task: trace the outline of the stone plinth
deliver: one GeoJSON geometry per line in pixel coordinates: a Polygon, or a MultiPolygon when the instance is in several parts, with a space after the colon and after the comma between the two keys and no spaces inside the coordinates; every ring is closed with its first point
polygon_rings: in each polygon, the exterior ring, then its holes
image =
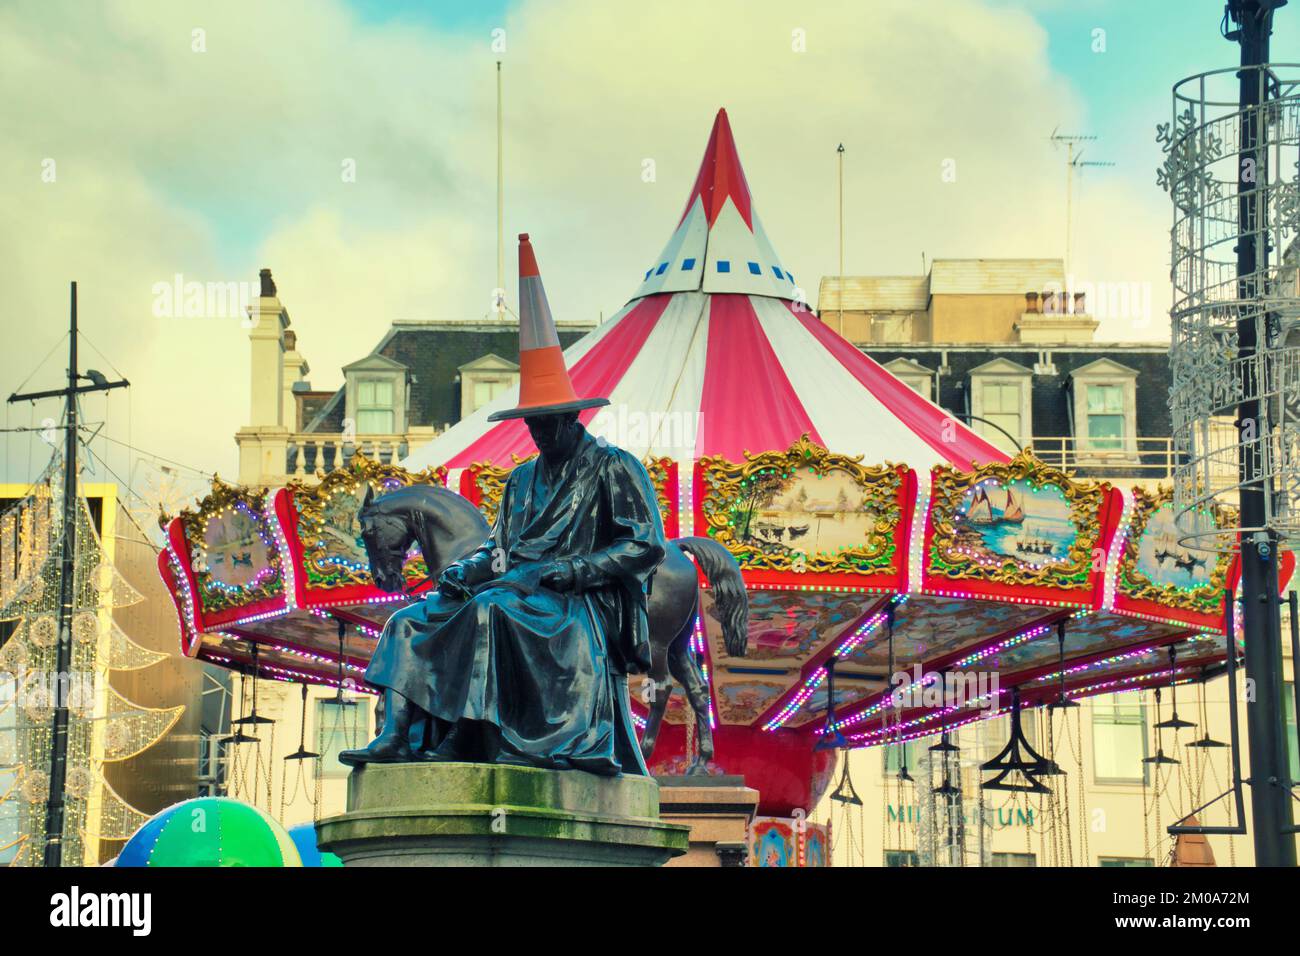
{"type": "Polygon", "coordinates": [[[491,764],[453,763],[372,764],[349,774],[347,812],[317,823],[318,845],[338,855],[346,866],[657,866],[686,851],[688,828],[659,819],[659,788],[653,778],[637,776],[602,777],[579,771],[556,771],[491,764]]]}
{"type": "Polygon", "coordinates": [[[745,786],[742,776],[676,776],[656,778],[660,786],[660,814],[664,820],[690,827],[689,847],[686,854],[671,861],[670,866],[716,867],[746,865],[748,827],[755,814],[759,799],[759,792],[745,786]]]}

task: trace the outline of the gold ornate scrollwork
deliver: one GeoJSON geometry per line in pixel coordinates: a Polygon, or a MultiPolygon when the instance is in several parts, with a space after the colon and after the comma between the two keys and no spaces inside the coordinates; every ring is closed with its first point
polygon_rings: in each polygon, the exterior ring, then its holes
{"type": "MultiPolygon", "coordinates": [[[[507,478],[514,468],[537,455],[522,457],[511,454],[514,462],[510,468],[505,468],[486,462],[477,463],[472,466],[474,481],[479,497],[478,507],[489,524],[494,524],[507,478]]],[[[671,513],[672,506],[667,493],[668,472],[674,459],[646,457],[643,462],[655,488],[657,501],[663,521],[667,522],[671,513]]]]}
{"type": "Polygon", "coordinates": [[[1087,589],[1100,544],[1100,510],[1108,484],[1076,481],[1063,471],[1042,463],[1026,448],[1007,463],[989,463],[970,471],[960,471],[944,464],[934,467],[931,517],[934,533],[929,552],[927,574],[954,580],[980,580],[1006,585],[1025,585],[1069,589],[1087,589]],[[1064,498],[1074,533],[1066,554],[1058,561],[1037,562],[990,550],[978,531],[958,513],[968,492],[992,479],[1005,488],[1020,480],[1033,491],[1054,487],[1064,498]]]}
{"type": "Polygon", "coordinates": [[[894,537],[901,515],[898,497],[902,476],[896,465],[863,466],[861,456],[851,457],[828,451],[804,435],[783,452],[745,453],[746,461],[737,464],[717,455],[700,459],[704,488],[701,506],[710,536],[730,550],[744,568],[796,572],[837,572],[867,575],[892,571],[896,547],[894,537]],[[849,487],[839,485],[837,500],[818,511],[817,502],[807,499],[806,481],[830,479],[847,478],[858,502],[849,501],[849,487]],[[822,536],[822,522],[839,522],[839,542],[828,550],[815,547],[822,536]],[[789,492],[784,508],[773,507],[789,492]]]}
{"type": "MultiPolygon", "coordinates": [[[[345,538],[359,536],[360,530],[355,518],[367,484],[379,495],[394,488],[421,484],[444,485],[447,471],[446,466],[429,467],[413,474],[397,464],[385,464],[357,452],[346,465],[322,476],[314,485],[292,480],[288,485],[298,517],[298,537],[303,550],[302,568],[312,586],[337,586],[373,583],[366,563],[360,554],[354,554],[351,562],[331,550],[350,547],[345,538]]],[[[408,560],[407,574],[423,576],[423,571],[408,560]]]]}
{"type": "Polygon", "coordinates": [[[214,474],[210,491],[195,510],[181,509],[181,526],[192,556],[202,607],[210,612],[244,606],[279,595],[284,591],[279,551],[264,511],[267,501],[267,489],[256,490],[226,483],[214,474]],[[223,520],[237,511],[243,513],[253,525],[262,547],[252,544],[249,551],[214,554],[208,535],[210,522],[223,520]],[[252,569],[256,550],[263,549],[264,573],[246,586],[223,585],[212,570],[216,563],[246,564],[252,569]]]}
{"type": "Polygon", "coordinates": [[[488,462],[479,462],[471,466],[475,485],[479,498],[478,507],[489,525],[494,525],[507,478],[515,467],[534,458],[537,454],[521,457],[512,453],[513,465],[507,469],[488,462]]]}
{"type": "Polygon", "coordinates": [[[643,461],[656,492],[656,499],[661,515],[661,520],[667,525],[673,512],[673,505],[668,496],[667,487],[670,469],[673,463],[673,459],[666,457],[655,458],[648,455],[643,461]]]}
{"type": "MultiPolygon", "coordinates": [[[[1183,587],[1173,583],[1157,583],[1141,570],[1139,561],[1142,539],[1152,518],[1163,508],[1173,508],[1174,494],[1172,487],[1161,486],[1151,495],[1138,488],[1134,489],[1134,507],[1123,552],[1119,560],[1117,589],[1129,598],[1155,602],[1168,607],[1213,614],[1220,606],[1233,554],[1231,531],[1225,531],[1225,539],[1216,557],[1208,554],[1200,560],[1213,562],[1207,582],[1194,587],[1183,587]]],[[[1233,509],[1218,507],[1206,514],[1218,528],[1230,529],[1236,526],[1237,515],[1233,509]]],[[[1195,555],[1187,551],[1186,559],[1193,568],[1199,562],[1195,555]]],[[[1171,553],[1166,557],[1176,562],[1179,556],[1171,553]]]]}

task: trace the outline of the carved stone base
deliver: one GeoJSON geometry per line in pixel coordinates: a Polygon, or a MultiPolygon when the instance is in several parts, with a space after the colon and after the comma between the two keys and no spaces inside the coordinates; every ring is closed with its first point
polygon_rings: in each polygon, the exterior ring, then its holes
{"type": "Polygon", "coordinates": [[[748,828],[759,802],[759,791],[745,786],[742,776],[674,776],[656,778],[660,786],[660,811],[663,819],[690,827],[689,848],[686,854],[671,861],[668,866],[723,867],[748,865],[748,828]]]}
{"type": "Polygon", "coordinates": [[[372,764],[349,774],[347,813],[317,822],[318,847],[336,853],[347,866],[658,866],[687,850],[688,828],[659,819],[659,788],[653,778],[634,776],[602,777],[579,771],[556,771],[491,764],[455,763],[372,764]]]}

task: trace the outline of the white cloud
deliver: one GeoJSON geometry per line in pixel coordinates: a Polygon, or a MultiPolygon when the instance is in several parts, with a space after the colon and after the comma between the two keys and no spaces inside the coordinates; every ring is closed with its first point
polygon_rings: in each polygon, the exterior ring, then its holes
{"type": "MultiPolygon", "coordinates": [[[[25,94],[1,103],[0,213],[11,226],[0,238],[0,280],[7,293],[0,378],[14,385],[55,341],[66,320],[66,282],[80,279],[85,331],[132,380],[131,431],[135,444],[208,468],[235,469],[234,434],[247,412],[246,340],[236,321],[157,320],[149,312],[150,287],[178,272],[199,279],[254,281],[258,267],[271,266],[318,387],[338,384],[340,365],[367,352],[395,318],[478,318],[495,283],[494,57],[488,35],[442,36],[398,22],[363,26],[339,3],[109,4],[68,12],[33,1],[0,11],[0,82],[25,94]],[[39,181],[44,156],[58,160],[58,182],[39,181]],[[341,162],[356,160],[356,183],[342,182],[341,162]],[[206,53],[191,51],[193,29],[205,29],[206,53]]],[[[777,249],[809,289],[836,265],[835,145],[846,143],[847,270],[872,273],[918,272],[922,256],[1057,256],[1063,254],[1064,162],[1046,137],[1081,114],[1076,95],[1049,67],[1043,30],[1027,14],[968,0],[942,4],[827,2],[805,9],[778,2],[628,4],[533,0],[514,7],[506,20],[508,288],[513,285],[513,235],[532,232],[555,314],[572,319],[617,311],[677,220],[717,107],[727,107],[758,208],[777,249]],[[645,158],[656,160],[657,182],[641,181],[645,158]],[[945,159],[956,161],[957,182],[940,179],[945,159]],[[794,29],[805,31],[806,53],[791,50],[794,29]]],[[[1076,271],[1154,283],[1158,314],[1166,300],[1166,213],[1155,190],[1100,176],[1076,193],[1076,271]]],[[[1105,336],[1146,337],[1152,330],[1102,329],[1105,336]]],[[[109,431],[124,439],[122,415],[116,411],[109,431]]]]}

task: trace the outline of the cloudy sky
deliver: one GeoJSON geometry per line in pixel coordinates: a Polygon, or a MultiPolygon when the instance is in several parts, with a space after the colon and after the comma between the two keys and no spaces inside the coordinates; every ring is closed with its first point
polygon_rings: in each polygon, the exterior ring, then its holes
{"type": "MultiPolygon", "coordinates": [[[[846,145],[846,272],[868,274],[920,273],[923,257],[1062,256],[1065,243],[1065,154],[1048,139],[1053,130],[1098,135],[1084,158],[1115,162],[1076,181],[1072,271],[1081,281],[1150,283],[1152,320],[1106,320],[1104,339],[1154,339],[1166,334],[1168,205],[1155,183],[1154,124],[1167,121],[1173,80],[1234,62],[1235,48],[1217,35],[1222,0],[847,0],[843,2],[550,0],[481,3],[360,0],[237,2],[10,0],[0,7],[0,289],[0,392],[59,385],[69,280],[78,280],[86,365],[129,377],[132,389],[84,402],[89,418],[106,423],[94,447],[123,479],[142,472],[120,441],[207,471],[235,472],[234,433],[248,415],[247,337],[237,318],[158,316],[156,285],[174,281],[255,282],[259,267],[272,267],[317,388],[341,384],[340,366],[369,352],[394,319],[477,319],[487,311],[495,278],[494,60],[503,60],[506,95],[506,234],[532,232],[555,314],[591,320],[619,309],[677,221],[717,108],[727,107],[758,209],[779,253],[815,296],[816,277],[836,271],[835,145],[846,145]]],[[[36,434],[3,433],[3,479],[29,479],[49,452],[36,434]]],[[[1280,11],[1274,50],[1297,49],[1300,10],[1280,11]]],[[[59,415],[56,403],[6,409],[9,429],[59,415]]]]}

